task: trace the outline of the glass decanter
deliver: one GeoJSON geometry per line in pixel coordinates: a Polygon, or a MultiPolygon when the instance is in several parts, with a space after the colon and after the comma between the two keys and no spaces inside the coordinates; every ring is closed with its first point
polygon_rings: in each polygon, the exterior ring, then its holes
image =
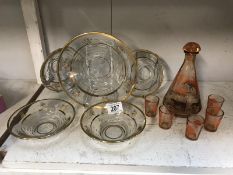
{"type": "Polygon", "coordinates": [[[195,64],[195,60],[196,56],[199,52],[201,50],[200,45],[194,42],[190,42],[186,44],[185,44],[183,48],[183,49],[185,53],[185,58],[183,63],[175,78],[172,83],[165,96],[164,95],[163,103],[169,110],[179,116],[181,116],[185,117],[191,114],[197,114],[201,109],[201,103],[200,96],[197,79],[196,74],[195,64]]]}

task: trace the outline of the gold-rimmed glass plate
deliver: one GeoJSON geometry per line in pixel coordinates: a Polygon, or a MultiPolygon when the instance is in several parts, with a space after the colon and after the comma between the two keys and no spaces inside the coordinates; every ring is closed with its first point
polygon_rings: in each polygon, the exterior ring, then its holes
{"type": "MultiPolygon", "coordinates": [[[[47,59],[44,62],[41,67],[40,74],[41,80],[44,86],[49,89],[53,91],[59,92],[63,90],[60,84],[57,73],[57,66],[59,57],[62,50],[62,48],[58,48],[60,49],[57,49],[48,55],[47,59]]],[[[69,56],[70,53],[71,57],[73,55],[75,51],[71,48],[67,48],[66,53],[67,51],[67,53],[63,55],[69,56]]]]}
{"type": "Polygon", "coordinates": [[[108,34],[96,32],[90,32],[75,37],[65,45],[59,58],[58,71],[59,80],[65,92],[74,100],[80,104],[88,106],[103,101],[109,101],[113,100],[122,101],[126,99],[130,94],[135,83],[135,79],[136,69],[133,65],[135,64],[135,59],[132,54],[132,52],[123,42],[108,34]],[[66,50],[70,47],[75,48],[75,53],[71,56],[65,56],[70,52],[66,50]]]}
{"type": "Polygon", "coordinates": [[[134,52],[135,57],[137,61],[137,74],[135,88],[133,92],[132,93],[133,96],[144,97],[157,91],[160,87],[162,83],[164,75],[163,74],[163,67],[161,63],[161,61],[158,55],[152,52],[147,50],[139,49],[134,52]]]}

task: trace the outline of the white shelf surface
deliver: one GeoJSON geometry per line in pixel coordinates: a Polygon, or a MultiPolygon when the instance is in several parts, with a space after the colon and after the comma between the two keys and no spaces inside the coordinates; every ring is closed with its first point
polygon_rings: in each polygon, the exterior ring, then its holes
{"type": "MultiPolygon", "coordinates": [[[[56,136],[47,139],[39,140],[20,140],[10,136],[7,142],[7,153],[2,163],[2,168],[15,169],[13,168],[28,169],[62,169],[66,170],[71,169],[84,172],[92,172],[92,174],[96,172],[142,172],[148,172],[152,173],[156,171],[161,172],[168,172],[169,168],[177,168],[183,173],[191,171],[197,173],[192,169],[199,169],[198,173],[203,173],[205,169],[221,173],[232,171],[233,165],[233,150],[231,146],[233,143],[233,86],[233,82],[216,82],[208,83],[200,82],[199,85],[201,93],[203,109],[200,114],[204,115],[208,95],[212,93],[219,94],[225,98],[225,102],[223,108],[225,115],[217,132],[213,133],[203,129],[198,140],[199,141],[190,141],[184,137],[186,119],[182,118],[176,118],[172,128],[168,130],[164,130],[159,127],[157,121],[147,117],[147,124],[145,129],[139,136],[132,140],[125,143],[117,144],[112,144],[100,143],[91,139],[82,132],[79,122],[79,120],[85,108],[75,104],[77,112],[76,118],[71,125],[64,131],[56,136]],[[155,169],[160,167],[168,167],[164,170],[155,169]]],[[[63,93],[54,93],[48,90],[44,90],[38,98],[47,98],[51,97],[66,98],[63,93]]],[[[131,98],[130,100],[143,109],[144,109],[143,99],[137,98],[131,98]]],[[[161,103],[165,92],[167,91],[168,83],[158,95],[161,103]]]]}

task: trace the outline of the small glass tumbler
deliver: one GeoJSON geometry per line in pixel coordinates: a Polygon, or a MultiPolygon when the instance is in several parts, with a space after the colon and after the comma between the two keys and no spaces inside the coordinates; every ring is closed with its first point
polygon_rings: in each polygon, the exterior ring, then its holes
{"type": "Polygon", "coordinates": [[[153,95],[149,95],[145,97],[145,112],[146,116],[151,117],[155,117],[157,113],[157,110],[159,102],[159,97],[153,95]]]}
{"type": "Polygon", "coordinates": [[[215,94],[212,94],[208,96],[207,108],[212,108],[212,113],[215,113],[216,114],[220,111],[222,106],[224,102],[224,98],[220,96],[215,94]]]}
{"type": "Polygon", "coordinates": [[[174,117],[174,114],[169,111],[163,104],[161,107],[160,105],[159,112],[159,124],[160,128],[167,129],[171,128],[174,117]]]}
{"type": "Polygon", "coordinates": [[[204,118],[202,116],[198,115],[192,115],[187,118],[186,130],[185,134],[186,138],[190,139],[191,140],[197,140],[203,127],[204,122],[204,118]]]}
{"type": "Polygon", "coordinates": [[[224,111],[220,109],[221,110],[217,112],[219,113],[216,113],[216,109],[214,108],[207,108],[206,111],[206,115],[204,124],[204,128],[209,131],[212,132],[218,131],[217,130],[219,125],[224,115],[224,111]]]}

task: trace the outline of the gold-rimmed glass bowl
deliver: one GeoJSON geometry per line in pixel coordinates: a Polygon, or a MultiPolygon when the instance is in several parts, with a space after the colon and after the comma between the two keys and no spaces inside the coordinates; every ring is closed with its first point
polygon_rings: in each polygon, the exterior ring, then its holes
{"type": "Polygon", "coordinates": [[[96,32],[90,32],[75,37],[66,44],[61,52],[58,63],[58,74],[59,80],[63,88],[67,95],[77,102],[83,105],[89,106],[102,101],[123,101],[129,96],[135,83],[135,79],[136,69],[134,65],[136,61],[132,54],[132,52],[123,42],[108,34],[96,32]],[[75,53],[71,56],[67,56],[67,50],[70,46],[75,49],[75,53]]]}
{"type": "Polygon", "coordinates": [[[38,139],[46,138],[50,136],[54,135],[62,131],[71,124],[75,116],[75,110],[71,103],[63,100],[57,99],[42,99],[44,100],[39,100],[26,105],[20,108],[13,113],[7,123],[7,127],[11,134],[18,138],[23,139],[29,139],[33,138],[38,139]]]}
{"type": "Polygon", "coordinates": [[[146,121],[144,113],[136,106],[130,103],[122,102],[123,112],[113,114],[109,114],[106,105],[107,103],[103,102],[90,107],[84,112],[81,118],[81,122],[80,122],[82,130],[90,137],[99,141],[111,143],[123,142],[132,138],[136,136],[142,132],[146,125],[146,121]]]}

